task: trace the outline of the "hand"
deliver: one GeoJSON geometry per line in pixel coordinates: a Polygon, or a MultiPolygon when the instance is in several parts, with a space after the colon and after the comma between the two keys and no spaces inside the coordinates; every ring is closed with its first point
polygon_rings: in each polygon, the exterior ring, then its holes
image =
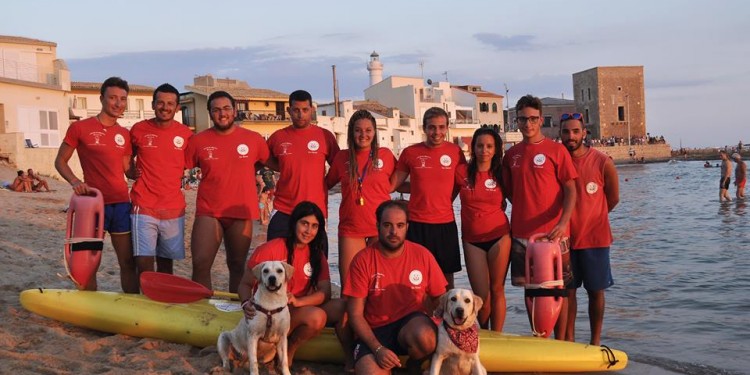
{"type": "Polygon", "coordinates": [[[288,293],[287,296],[288,300],[288,304],[294,307],[300,307],[297,305],[298,301],[297,298],[292,293],[288,293]]]}
{"type": "Polygon", "coordinates": [[[86,183],[82,181],[79,180],[71,184],[73,190],[76,195],[88,195],[92,192],[91,191],[86,183]]]}
{"type": "Polygon", "coordinates": [[[256,314],[256,310],[251,301],[247,301],[243,302],[242,306],[243,312],[245,316],[248,320],[252,319],[256,314]]]}
{"type": "Polygon", "coordinates": [[[389,370],[395,367],[402,367],[398,356],[394,352],[384,346],[377,350],[373,353],[375,357],[376,362],[378,366],[386,370],[389,370]]]}
{"type": "Polygon", "coordinates": [[[550,241],[561,240],[562,240],[565,233],[565,227],[567,226],[560,224],[562,223],[559,223],[553,227],[547,235],[547,237],[550,241]]]}

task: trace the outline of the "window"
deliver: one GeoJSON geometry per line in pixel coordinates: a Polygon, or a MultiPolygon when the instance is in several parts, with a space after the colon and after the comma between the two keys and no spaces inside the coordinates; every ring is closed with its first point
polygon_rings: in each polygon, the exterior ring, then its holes
{"type": "Polygon", "coordinates": [[[30,139],[33,144],[37,144],[41,147],[59,147],[60,143],[60,135],[58,123],[58,112],[52,110],[29,107],[18,108],[18,123],[19,131],[23,134],[23,138],[30,139]]]}
{"type": "Polygon", "coordinates": [[[87,109],[87,98],[83,97],[77,97],[76,100],[76,104],[75,108],[80,109],[87,109]]]}
{"type": "Polygon", "coordinates": [[[544,116],[544,120],[543,127],[548,128],[552,127],[552,116],[544,116]]]}
{"type": "Polygon", "coordinates": [[[136,99],[137,110],[140,111],[144,111],[144,99],[136,99]]]}
{"type": "Polygon", "coordinates": [[[618,121],[625,121],[625,110],[623,106],[618,106],[618,121]]]}
{"type": "Polygon", "coordinates": [[[584,118],[585,123],[588,124],[590,123],[589,116],[589,109],[585,109],[584,118]]]}
{"type": "Polygon", "coordinates": [[[322,116],[327,116],[327,111],[326,110],[322,110],[322,116]]]}
{"type": "Polygon", "coordinates": [[[584,91],[585,90],[581,89],[581,101],[583,102],[585,98],[584,95],[584,91]]]}
{"type": "Polygon", "coordinates": [[[493,113],[497,113],[498,109],[497,103],[493,103],[492,106],[492,111],[493,113]]]}
{"type": "Polygon", "coordinates": [[[588,100],[591,100],[591,92],[590,88],[587,89],[588,95],[588,100]]]}
{"type": "Polygon", "coordinates": [[[237,102],[237,110],[242,111],[248,110],[247,109],[247,103],[245,102],[237,102]]]}

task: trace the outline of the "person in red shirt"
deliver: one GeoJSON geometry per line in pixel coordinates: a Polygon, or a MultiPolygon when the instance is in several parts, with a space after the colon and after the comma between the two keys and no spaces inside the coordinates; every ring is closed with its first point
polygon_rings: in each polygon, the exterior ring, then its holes
{"type": "MultiPolygon", "coordinates": [[[[120,278],[122,290],[127,293],[139,293],[140,289],[132,250],[130,213],[131,209],[125,173],[129,171],[132,149],[128,130],[117,124],[117,119],[122,116],[127,107],[129,87],[126,81],[118,77],[111,77],[103,82],[100,90],[101,112],[93,117],[73,123],[68,129],[55,160],[55,168],[64,179],[70,183],[75,194],[86,195],[90,193],[89,187],[97,188],[102,193],[105,206],[105,219],[104,229],[109,232],[112,244],[116,253],[120,269],[120,278]],[[84,173],[83,180],[78,178],[68,164],[70,159],[76,150],[84,173]]],[[[95,274],[89,285],[85,286],[85,290],[97,290],[95,274]]]]}
{"type": "Polygon", "coordinates": [[[612,211],[619,202],[619,183],[616,168],[609,156],[585,145],[586,130],[583,124],[583,117],[580,113],[562,114],[560,124],[560,135],[562,142],[570,153],[579,177],[575,180],[577,194],[576,205],[570,223],[571,252],[570,256],[574,280],[573,288],[569,289],[569,298],[566,339],[575,342],[575,322],[577,311],[576,289],[584,285],[588,295],[588,307],[591,332],[590,345],[600,345],[605,306],[605,290],[614,284],[610,264],[610,248],[612,237],[608,213],[612,211]]]}
{"type": "Polygon", "coordinates": [[[504,211],[505,199],[502,190],[502,167],[503,143],[498,133],[489,128],[479,128],[474,133],[471,143],[471,159],[468,165],[459,165],[456,171],[456,184],[460,187],[459,196],[461,200],[461,222],[462,242],[468,277],[473,291],[485,301],[477,316],[481,327],[498,331],[502,331],[506,314],[505,281],[509,265],[510,243],[510,226],[504,211]]]}
{"type": "Polygon", "coordinates": [[[396,160],[390,149],[378,147],[378,133],[374,117],[366,110],[358,110],[351,117],[348,125],[347,142],[349,149],[338,152],[326,177],[326,184],[329,189],[341,182],[342,197],[339,212],[338,240],[339,246],[339,266],[340,280],[345,281],[352,258],[362,249],[375,240],[377,233],[375,211],[379,204],[390,199],[390,178],[395,168],[396,160]]]}
{"type": "MultiPolygon", "coordinates": [[[[542,104],[539,98],[527,95],[519,99],[516,105],[517,121],[524,140],[509,149],[503,159],[503,178],[504,191],[512,204],[511,221],[512,225],[511,264],[511,281],[513,286],[525,286],[525,258],[527,241],[533,234],[544,233],[550,241],[560,240],[563,266],[563,277],[565,285],[570,285],[573,279],[570,263],[570,256],[568,240],[570,218],[575,206],[576,196],[575,179],[577,175],[569,154],[563,145],[546,138],[541,132],[542,114],[542,104]]],[[[561,341],[565,338],[567,307],[567,298],[563,298],[563,304],[555,329],[555,337],[561,341]]]]}
{"type": "Polygon", "coordinates": [[[185,259],[184,237],[185,229],[185,200],[181,188],[181,180],[184,174],[185,152],[189,139],[194,133],[187,127],[173,119],[179,107],[179,92],[174,86],[165,83],[156,88],[153,94],[152,107],[156,117],[135,124],[130,131],[136,180],[131,191],[131,222],[133,230],[133,250],[139,274],[144,271],[153,271],[155,260],[157,271],[172,274],[173,270],[173,260],[185,259]]]}
{"type": "MultiPolygon", "coordinates": [[[[331,132],[312,123],[312,117],[315,110],[311,96],[307,91],[299,90],[290,93],[288,111],[292,121],[292,125],[276,131],[267,140],[271,155],[267,164],[271,169],[281,172],[274,197],[274,208],[277,212],[273,215],[268,226],[267,240],[287,236],[289,216],[292,210],[299,202],[310,201],[317,204],[327,218],[327,190],[325,182],[325,163],[331,165],[335,156],[339,151],[339,147],[334,136],[331,132]]],[[[324,254],[328,254],[326,235],[324,254]]]]}
{"type": "MultiPolygon", "coordinates": [[[[337,335],[341,341],[346,353],[351,353],[351,332],[347,333],[342,324],[346,305],[342,299],[331,300],[331,292],[330,273],[326,257],[323,252],[325,219],[321,210],[312,202],[303,201],[297,205],[291,213],[288,229],[292,236],[274,239],[256,248],[247,263],[238,291],[244,313],[248,318],[252,318],[256,312],[251,300],[258,281],[252,271],[253,267],[265,261],[285,261],[294,267],[294,273],[287,286],[289,308],[291,319],[288,340],[288,356],[290,365],[298,348],[308,340],[318,335],[327,324],[337,324],[336,329],[337,335]]],[[[268,344],[268,348],[262,348],[259,355],[264,357],[263,352],[275,351],[275,345],[268,344]]]]}
{"type": "Polygon", "coordinates": [[[269,152],[265,142],[259,133],[235,125],[236,112],[235,99],[226,91],[216,91],[208,97],[208,106],[213,126],[192,137],[185,152],[186,168],[200,167],[202,176],[196,197],[196,212],[191,238],[193,280],[211,289],[211,268],[223,238],[225,244],[227,264],[229,271],[229,291],[236,292],[242,276],[253,233],[253,220],[259,218],[258,194],[255,183],[255,172],[260,163],[265,163],[269,156],[269,152]]]}
{"type": "Polygon", "coordinates": [[[398,355],[408,355],[410,359],[406,364],[409,369],[419,371],[420,363],[434,352],[436,345],[436,326],[427,314],[432,312],[440,296],[445,293],[447,281],[433,256],[426,248],[405,239],[409,225],[409,211],[404,201],[387,201],[380,204],[376,211],[378,234],[378,241],[358,253],[353,259],[346,283],[343,288],[343,295],[347,297],[347,309],[350,325],[358,337],[354,347],[355,373],[360,374],[386,374],[396,367],[402,367],[398,355]]]}
{"type": "Polygon", "coordinates": [[[408,147],[401,152],[396,170],[391,180],[392,189],[410,193],[409,203],[410,223],[407,239],[420,244],[428,249],[434,255],[448,282],[450,290],[453,286],[453,273],[461,271],[460,252],[457,228],[452,203],[458,193],[458,187],[455,183],[455,171],[458,165],[466,164],[465,156],[459,147],[445,140],[448,130],[448,114],[442,108],[432,107],[426,111],[423,117],[423,129],[426,135],[426,141],[408,147]],[[402,185],[410,175],[409,188],[405,189],[402,185]]]}

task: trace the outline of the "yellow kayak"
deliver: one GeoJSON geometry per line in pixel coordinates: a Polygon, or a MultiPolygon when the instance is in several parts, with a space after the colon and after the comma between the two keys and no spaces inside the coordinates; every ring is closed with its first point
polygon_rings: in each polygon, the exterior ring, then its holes
{"type": "MultiPolygon", "coordinates": [[[[154,338],[201,347],[214,345],[220,333],[234,328],[242,315],[238,302],[215,299],[204,299],[196,302],[181,304],[171,304],[151,300],[142,295],[57,289],[30,289],[20,293],[20,302],[27,310],[52,319],[95,330],[138,337],[154,338]]],[[[620,370],[626,367],[629,357],[622,351],[595,346],[526,336],[518,336],[482,330],[480,334],[480,360],[489,372],[587,372],[620,370]]],[[[343,363],[343,353],[332,329],[326,329],[321,335],[311,340],[298,350],[294,359],[316,362],[343,363]]]]}

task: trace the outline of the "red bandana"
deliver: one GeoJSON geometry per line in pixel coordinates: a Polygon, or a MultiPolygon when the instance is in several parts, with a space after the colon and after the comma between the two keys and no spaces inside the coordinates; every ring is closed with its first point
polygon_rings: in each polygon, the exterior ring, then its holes
{"type": "Polygon", "coordinates": [[[465,330],[459,330],[452,328],[443,320],[443,325],[451,340],[458,348],[467,353],[477,353],[479,344],[478,331],[478,325],[476,324],[465,330]]]}

